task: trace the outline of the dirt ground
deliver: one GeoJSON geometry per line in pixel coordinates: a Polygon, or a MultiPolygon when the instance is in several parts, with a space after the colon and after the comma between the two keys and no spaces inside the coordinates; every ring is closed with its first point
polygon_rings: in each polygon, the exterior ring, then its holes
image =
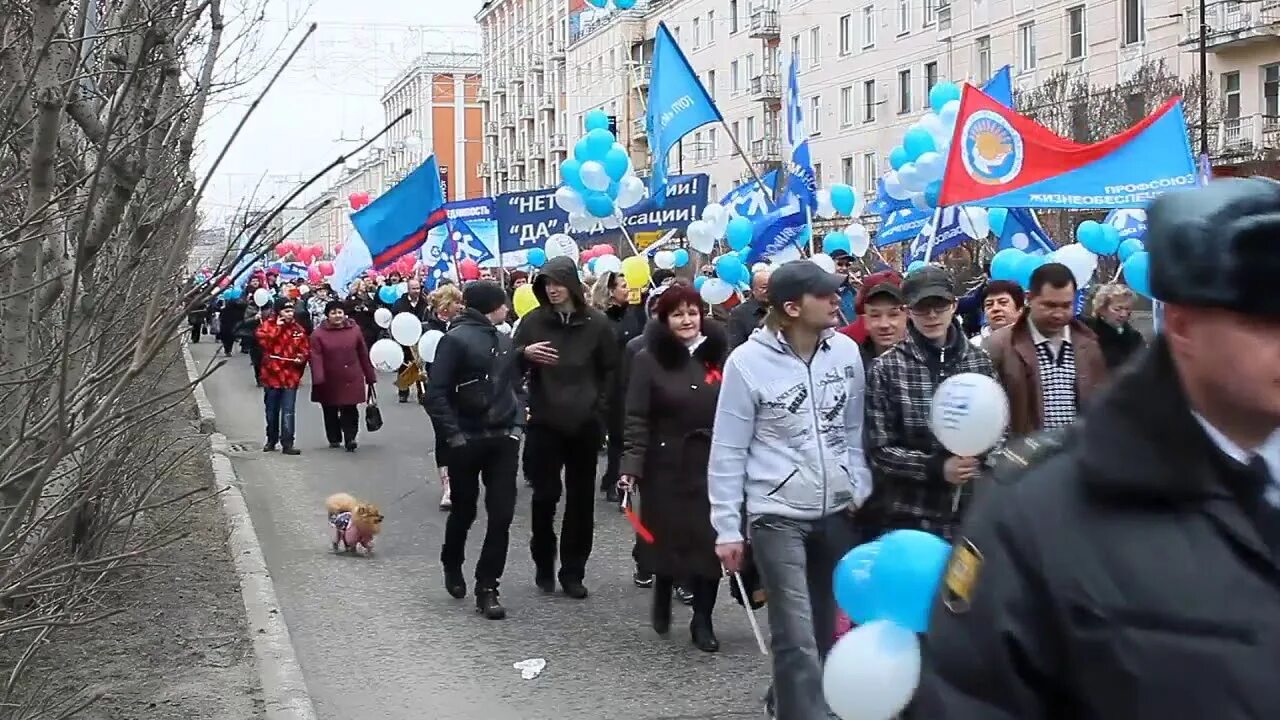
{"type": "MultiPolygon", "coordinates": [[[[100,623],[62,631],[41,651],[28,677],[28,687],[41,682],[62,697],[96,690],[104,693],[100,700],[74,717],[90,720],[252,720],[265,714],[238,581],[225,541],[227,532],[219,498],[211,495],[185,512],[186,538],[157,552],[150,560],[164,565],[125,590],[111,605],[128,609],[100,623]]],[[[156,422],[155,432],[167,435],[171,449],[198,448],[173,476],[165,491],[174,496],[213,485],[206,438],[199,433],[194,402],[189,399],[156,422]]],[[[164,370],[174,384],[187,382],[180,360],[164,370]]],[[[0,708],[0,720],[7,720],[6,711],[0,708]]]]}

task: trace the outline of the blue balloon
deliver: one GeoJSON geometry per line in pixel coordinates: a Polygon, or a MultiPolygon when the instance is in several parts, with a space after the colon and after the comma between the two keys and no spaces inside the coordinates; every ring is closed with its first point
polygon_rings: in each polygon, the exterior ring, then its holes
{"type": "Polygon", "coordinates": [[[398,298],[397,293],[394,287],[385,285],[378,289],[378,298],[385,304],[393,304],[398,298]]]}
{"type": "Polygon", "coordinates": [[[852,248],[851,241],[845,233],[837,231],[829,233],[823,238],[822,247],[822,252],[828,255],[832,255],[838,251],[842,251],[848,254],[852,254],[852,248]]]}
{"type": "Polygon", "coordinates": [[[722,280],[732,285],[736,285],[749,275],[746,268],[737,254],[731,253],[718,257],[715,261],[715,265],[717,276],[722,280]]]}
{"type": "Polygon", "coordinates": [[[913,162],[926,152],[936,152],[936,146],[932,135],[924,129],[916,127],[908,130],[904,137],[903,146],[909,161],[913,162]]]}
{"type": "Polygon", "coordinates": [[[634,7],[636,3],[636,0],[614,0],[615,6],[620,10],[628,10],[634,7]]]}
{"type": "Polygon", "coordinates": [[[856,194],[854,190],[851,186],[844,184],[836,184],[830,187],[830,192],[832,205],[837,212],[843,215],[852,215],[856,202],[856,194]]]}
{"type": "Polygon", "coordinates": [[[1131,237],[1122,241],[1117,252],[1119,258],[1122,264],[1136,252],[1145,251],[1144,243],[1138,238],[1131,237]]]}
{"type": "Polygon", "coordinates": [[[1020,260],[1027,254],[1018,248],[1006,248],[996,253],[990,262],[990,279],[1017,282],[1019,277],[1018,270],[1020,260]]]}
{"type": "Polygon", "coordinates": [[[693,283],[693,287],[696,291],[700,291],[703,285],[706,281],[708,279],[707,276],[699,274],[694,278],[693,283]]]}
{"type": "Polygon", "coordinates": [[[941,180],[936,180],[929,183],[926,187],[923,194],[926,204],[931,208],[936,208],[940,197],[941,187],[941,180]]]}
{"type": "Polygon", "coordinates": [[[546,262],[547,258],[544,248],[533,248],[528,251],[527,256],[528,264],[536,268],[540,267],[546,262]]]}
{"type": "Polygon", "coordinates": [[[891,152],[889,156],[889,163],[891,168],[895,171],[899,169],[909,161],[906,151],[903,147],[897,145],[891,152]]]}
{"type": "Polygon", "coordinates": [[[955,83],[948,81],[941,81],[934,85],[929,92],[929,98],[930,106],[935,113],[941,113],[944,106],[949,102],[953,100],[959,100],[961,96],[961,90],[955,83]]]}
{"type": "Polygon", "coordinates": [[[871,572],[880,550],[879,542],[870,542],[853,548],[837,563],[833,576],[833,587],[838,606],[855,623],[864,624],[877,618],[876,595],[871,583],[871,572]]]}
{"type": "Polygon", "coordinates": [[[243,291],[239,288],[231,287],[222,292],[222,297],[229,301],[238,300],[243,295],[243,291]]]}
{"type": "Polygon", "coordinates": [[[560,176],[563,184],[581,193],[585,188],[582,182],[581,175],[581,162],[573,158],[568,158],[561,163],[560,168],[560,176]]]}
{"type": "Polygon", "coordinates": [[[588,132],[584,139],[589,154],[588,159],[598,160],[603,162],[617,140],[614,135],[606,129],[601,129],[597,128],[588,132]]]}
{"type": "Polygon", "coordinates": [[[740,250],[748,246],[751,242],[754,230],[753,224],[749,219],[739,216],[735,216],[728,224],[726,232],[726,239],[730,247],[735,250],[740,250]]]}
{"type": "Polygon", "coordinates": [[[907,269],[907,273],[909,274],[926,267],[927,263],[923,260],[916,260],[909,264],[907,269]]]}
{"type": "Polygon", "coordinates": [[[587,271],[594,274],[596,262],[597,258],[592,258],[586,263],[587,271]]]}
{"type": "Polygon", "coordinates": [[[603,163],[607,174],[614,181],[620,181],[626,174],[630,166],[630,159],[626,151],[619,147],[611,147],[605,156],[603,163]]]}
{"type": "Polygon", "coordinates": [[[608,0],[587,0],[591,5],[597,8],[605,8],[608,0]]]}
{"type": "Polygon", "coordinates": [[[1030,286],[1031,277],[1033,273],[1047,262],[1046,258],[1041,255],[1024,254],[1018,261],[1015,280],[1024,290],[1028,290],[1030,286]]]}
{"type": "Polygon", "coordinates": [[[674,262],[674,267],[681,268],[679,267],[684,267],[689,263],[690,259],[688,251],[683,248],[678,248],[673,252],[674,262]]]}
{"type": "Polygon", "coordinates": [[[1151,288],[1149,273],[1150,257],[1148,251],[1142,250],[1133,253],[1122,264],[1123,277],[1125,281],[1133,291],[1149,299],[1154,299],[1151,288]]]}
{"type": "Polygon", "coordinates": [[[991,231],[994,236],[999,237],[1003,235],[1005,225],[1008,218],[1008,210],[1004,208],[997,207],[988,209],[988,218],[991,231]]]}
{"type": "Polygon", "coordinates": [[[616,199],[620,191],[620,183],[616,181],[612,181],[604,192],[612,199],[616,201],[616,199]]]}
{"type": "Polygon", "coordinates": [[[880,546],[871,569],[870,584],[874,592],[875,619],[889,620],[918,633],[927,631],[930,610],[945,568],[951,547],[942,539],[930,533],[917,530],[895,530],[881,537],[876,543],[880,546]]]}
{"type": "Polygon", "coordinates": [[[586,114],[584,122],[585,130],[589,132],[596,129],[609,130],[609,117],[603,110],[595,109],[586,114]]]}
{"type": "Polygon", "coordinates": [[[580,162],[585,162],[589,160],[596,159],[591,154],[591,149],[586,137],[582,137],[575,143],[573,153],[573,158],[580,162]]]}
{"type": "Polygon", "coordinates": [[[592,216],[598,218],[604,218],[614,216],[616,207],[613,199],[603,192],[588,192],[584,197],[584,202],[587,212],[592,216]]]}
{"type": "Polygon", "coordinates": [[[1101,256],[1107,256],[1117,253],[1119,246],[1119,234],[1115,229],[1092,220],[1086,220],[1079,225],[1076,230],[1076,240],[1092,253],[1101,256]],[[1107,232],[1109,227],[1113,232],[1107,232]]]}

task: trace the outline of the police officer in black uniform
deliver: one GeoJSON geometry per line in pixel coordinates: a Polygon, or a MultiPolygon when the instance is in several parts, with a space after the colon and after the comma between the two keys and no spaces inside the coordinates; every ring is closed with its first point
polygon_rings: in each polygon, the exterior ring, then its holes
{"type": "Polygon", "coordinates": [[[1160,338],[1072,427],[1059,435],[1032,438],[1009,449],[968,518],[944,577],[925,645],[925,670],[910,717],[922,720],[1260,720],[1280,718],[1280,183],[1260,178],[1215,180],[1205,188],[1164,194],[1148,209],[1151,292],[1166,303],[1160,338]]]}

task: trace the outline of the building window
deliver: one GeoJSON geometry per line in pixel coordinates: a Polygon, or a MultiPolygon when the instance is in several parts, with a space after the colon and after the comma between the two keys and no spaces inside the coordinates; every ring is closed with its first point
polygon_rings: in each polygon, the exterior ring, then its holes
{"type": "Polygon", "coordinates": [[[898,104],[898,114],[906,114],[912,112],[912,100],[911,71],[908,69],[898,71],[898,87],[899,91],[898,104]]]}
{"type": "Polygon", "coordinates": [[[865,194],[870,195],[874,195],[877,183],[878,177],[877,157],[875,152],[867,152],[862,154],[862,189],[865,194]]]}
{"type": "Polygon", "coordinates": [[[713,69],[707,71],[707,82],[706,89],[712,100],[716,100],[716,71],[713,69]]]}
{"type": "Polygon", "coordinates": [[[864,107],[863,118],[863,123],[870,123],[876,120],[876,80],[867,80],[863,82],[863,103],[864,107]]]}
{"type": "Polygon", "coordinates": [[[810,55],[808,59],[808,68],[814,68],[819,65],[821,57],[821,28],[816,26],[810,29],[809,34],[810,55]]]}
{"type": "Polygon", "coordinates": [[[696,17],[692,19],[692,43],[694,50],[701,46],[701,19],[696,17]]]}
{"type": "Polygon", "coordinates": [[[875,9],[874,5],[867,5],[862,8],[862,37],[863,41],[862,45],[863,49],[869,49],[874,47],[876,42],[876,22],[875,9]]]}
{"type": "Polygon", "coordinates": [[[847,14],[840,17],[838,26],[839,40],[839,53],[842,55],[847,55],[851,53],[853,45],[852,15],[847,14]]]}
{"type": "Polygon", "coordinates": [[[1280,125],[1280,64],[1266,66],[1262,67],[1263,83],[1263,107],[1264,121],[1269,129],[1280,125]]]}
{"type": "Polygon", "coordinates": [[[817,95],[810,97],[808,112],[808,130],[811,135],[818,135],[821,131],[821,97],[817,95]]]}
{"type": "Polygon", "coordinates": [[[754,53],[750,53],[744,57],[744,77],[748,79],[749,81],[757,76],[754,65],[754,53]]]}
{"type": "Polygon", "coordinates": [[[977,82],[984,82],[991,77],[991,40],[990,36],[984,36],[979,38],[975,42],[975,56],[976,78],[977,82]]]}
{"type": "Polygon", "coordinates": [[[1020,74],[1037,69],[1037,55],[1035,37],[1035,22],[1028,22],[1019,26],[1017,32],[1017,69],[1020,74]]]}
{"type": "Polygon", "coordinates": [[[846,156],[841,158],[841,182],[851,187],[857,187],[857,181],[855,175],[854,160],[852,156],[846,156]]]}
{"type": "Polygon", "coordinates": [[[823,165],[819,162],[813,162],[813,168],[816,188],[823,188],[823,165]]]}
{"type": "Polygon", "coordinates": [[[791,62],[797,66],[801,65],[802,55],[801,36],[797,34],[792,36],[790,42],[790,54],[791,62]]]}
{"type": "Polygon", "coordinates": [[[1122,8],[1124,25],[1123,30],[1123,41],[1125,45],[1141,44],[1145,39],[1145,5],[1144,0],[1123,0],[1122,8]]]}
{"type": "Polygon", "coordinates": [[[842,127],[847,127],[852,125],[854,116],[853,89],[852,85],[840,88],[840,122],[842,127]]]}
{"type": "MultiPolygon", "coordinates": [[[[744,139],[741,133],[740,122],[735,120],[732,126],[732,132],[735,140],[740,142],[744,139]]],[[[747,140],[749,141],[749,137],[747,140]]]]}
{"type": "Polygon", "coordinates": [[[718,138],[717,129],[713,127],[708,130],[708,141],[711,158],[718,156],[718,138]]]}
{"type": "Polygon", "coordinates": [[[739,70],[739,64],[737,60],[731,61],[729,70],[731,77],[731,95],[736,95],[741,92],[741,76],[739,70]]]}
{"type": "Polygon", "coordinates": [[[735,35],[739,30],[739,4],[738,0],[729,0],[728,12],[730,23],[730,33],[735,35]]]}
{"type": "Polygon", "coordinates": [[[925,86],[924,91],[926,96],[938,82],[938,65],[937,61],[931,61],[924,64],[924,74],[925,86]]]}
{"type": "Polygon", "coordinates": [[[1085,6],[1076,6],[1067,10],[1067,50],[1068,60],[1078,60],[1084,58],[1086,51],[1085,20],[1085,6]]]}
{"type": "Polygon", "coordinates": [[[707,14],[706,23],[706,32],[708,45],[715,41],[715,10],[709,10],[707,14]]]}
{"type": "Polygon", "coordinates": [[[1224,118],[1229,121],[1237,121],[1241,116],[1241,77],[1238,71],[1222,73],[1222,89],[1224,108],[1224,118]]]}
{"type": "Polygon", "coordinates": [[[923,27],[932,27],[935,21],[937,0],[924,0],[923,27]]]}
{"type": "Polygon", "coordinates": [[[898,34],[904,34],[909,33],[911,28],[911,0],[898,0],[897,14],[898,22],[898,34]]]}
{"type": "Polygon", "coordinates": [[[746,118],[746,126],[745,126],[748,139],[752,141],[758,139],[756,132],[756,119],[753,115],[746,118]]]}

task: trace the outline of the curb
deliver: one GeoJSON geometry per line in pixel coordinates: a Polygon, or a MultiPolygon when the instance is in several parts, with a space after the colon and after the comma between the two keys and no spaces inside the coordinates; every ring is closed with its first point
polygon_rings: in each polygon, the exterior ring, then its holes
{"type": "MultiPolygon", "coordinates": [[[[247,624],[250,628],[259,678],[262,685],[266,717],[270,720],[316,720],[316,715],[274,588],[245,500],[228,453],[230,448],[226,436],[216,431],[216,417],[202,384],[198,383],[192,388],[199,415],[201,432],[209,435],[211,463],[215,484],[230,530],[227,542],[239,577],[247,624]]],[[[182,354],[189,380],[193,382],[201,376],[185,340],[182,344],[182,354]]]]}

